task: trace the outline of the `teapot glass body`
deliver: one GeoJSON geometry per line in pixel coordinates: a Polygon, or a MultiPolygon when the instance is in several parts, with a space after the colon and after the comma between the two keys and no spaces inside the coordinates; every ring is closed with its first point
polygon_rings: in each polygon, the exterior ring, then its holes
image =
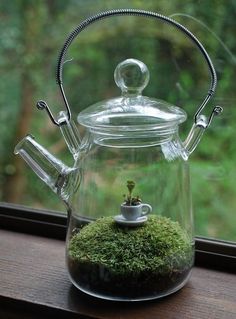
{"type": "Polygon", "coordinates": [[[70,209],[68,229],[66,244],[66,255],[68,271],[73,284],[81,290],[91,295],[112,300],[144,300],[158,298],[169,294],[181,288],[188,279],[194,259],[194,249],[193,226],[189,174],[186,152],[179,138],[177,133],[164,140],[157,136],[150,139],[138,138],[132,141],[126,137],[116,140],[110,137],[91,132],[87,134],[86,140],[75,165],[77,174],[79,174],[78,184],[70,198],[70,209]],[[128,220],[123,216],[120,207],[123,202],[137,197],[144,203],[152,207],[152,211],[148,215],[128,220]],[[133,185],[132,194],[126,185],[132,181],[133,185]]]}

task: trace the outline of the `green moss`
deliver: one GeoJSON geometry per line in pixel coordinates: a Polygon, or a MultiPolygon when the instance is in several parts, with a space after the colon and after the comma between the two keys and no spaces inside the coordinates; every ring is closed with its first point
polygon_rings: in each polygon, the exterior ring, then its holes
{"type": "Polygon", "coordinates": [[[142,226],[133,228],[120,226],[114,221],[112,217],[103,217],[85,226],[76,234],[70,239],[68,253],[70,258],[78,264],[103,267],[116,276],[133,274],[131,276],[142,274],[146,272],[164,275],[175,272],[182,271],[191,267],[193,258],[193,248],[191,244],[191,240],[185,231],[180,227],[179,223],[174,222],[167,218],[150,215],[147,222],[142,226]]]}

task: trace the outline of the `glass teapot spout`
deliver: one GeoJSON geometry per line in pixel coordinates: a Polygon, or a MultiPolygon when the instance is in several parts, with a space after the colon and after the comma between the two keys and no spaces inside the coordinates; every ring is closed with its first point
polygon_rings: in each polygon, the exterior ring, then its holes
{"type": "Polygon", "coordinates": [[[33,170],[37,174],[39,178],[45,182],[63,201],[67,203],[70,195],[70,190],[71,178],[73,175],[74,169],[68,167],[50,153],[38,143],[35,140],[33,136],[28,135],[19,142],[15,148],[14,153],[20,155],[33,170]]]}

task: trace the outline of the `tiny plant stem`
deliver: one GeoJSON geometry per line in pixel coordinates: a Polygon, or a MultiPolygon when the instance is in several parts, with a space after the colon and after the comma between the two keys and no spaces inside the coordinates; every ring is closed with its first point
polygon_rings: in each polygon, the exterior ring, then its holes
{"type": "Polygon", "coordinates": [[[125,204],[129,206],[134,206],[139,205],[142,201],[140,197],[139,196],[133,197],[132,196],[133,191],[135,187],[135,183],[134,181],[128,180],[126,185],[128,189],[128,193],[125,197],[125,204]]]}
{"type": "Polygon", "coordinates": [[[129,180],[128,182],[127,180],[127,184],[128,192],[129,192],[128,197],[129,205],[132,205],[132,193],[135,186],[135,182],[129,180]]]}

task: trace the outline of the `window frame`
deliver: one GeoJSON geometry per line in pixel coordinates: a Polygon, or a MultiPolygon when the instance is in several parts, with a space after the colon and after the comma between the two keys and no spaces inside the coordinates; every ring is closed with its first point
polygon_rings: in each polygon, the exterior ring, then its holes
{"type": "MultiPolygon", "coordinates": [[[[0,222],[1,228],[14,231],[52,238],[65,240],[67,227],[67,216],[57,211],[41,210],[9,203],[0,202],[0,222]]],[[[198,266],[232,272],[236,272],[236,243],[227,241],[197,236],[195,238],[195,265],[198,266]]]]}

